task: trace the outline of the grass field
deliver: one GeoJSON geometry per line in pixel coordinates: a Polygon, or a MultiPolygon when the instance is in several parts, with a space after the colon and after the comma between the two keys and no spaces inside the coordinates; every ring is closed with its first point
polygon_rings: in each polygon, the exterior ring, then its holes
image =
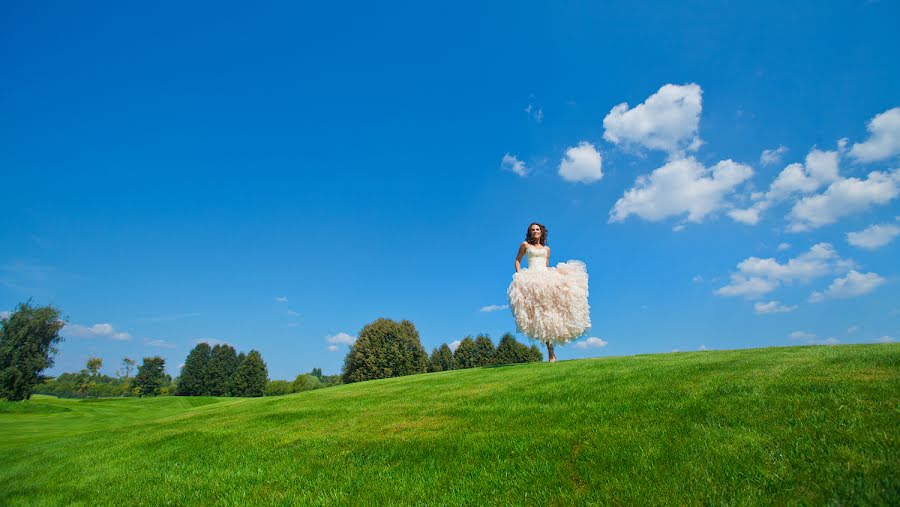
{"type": "Polygon", "coordinates": [[[78,401],[39,397],[23,403],[0,403],[0,504],[266,504],[620,504],[900,504],[900,343],[776,348],[643,355],[473,369],[373,381],[265,399],[192,398],[120,399],[78,401]]]}

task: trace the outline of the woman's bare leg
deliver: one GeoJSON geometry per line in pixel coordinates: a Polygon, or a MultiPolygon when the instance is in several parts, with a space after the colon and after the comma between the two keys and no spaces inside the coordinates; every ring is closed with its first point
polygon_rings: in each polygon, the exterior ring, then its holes
{"type": "Polygon", "coordinates": [[[549,359],[549,363],[550,361],[552,363],[556,361],[556,357],[554,351],[553,345],[549,342],[547,342],[547,347],[549,359]]]}

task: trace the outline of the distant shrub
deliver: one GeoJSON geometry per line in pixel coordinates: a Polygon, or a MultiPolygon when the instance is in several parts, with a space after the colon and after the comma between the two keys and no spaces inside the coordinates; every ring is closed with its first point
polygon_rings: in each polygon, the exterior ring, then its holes
{"type": "Polygon", "coordinates": [[[296,377],[292,384],[292,392],[296,393],[297,392],[312,390],[324,387],[321,381],[315,376],[307,373],[305,374],[301,374],[296,377]]]}
{"type": "Polygon", "coordinates": [[[388,319],[381,318],[365,326],[359,333],[356,341],[352,346],[345,359],[343,371],[343,382],[348,383],[376,379],[394,377],[427,372],[428,356],[421,344],[419,335],[412,322],[405,320],[398,322],[388,319]]]}
{"type": "Polygon", "coordinates": [[[269,381],[266,385],[265,392],[265,396],[277,396],[290,394],[293,392],[292,387],[292,382],[284,380],[275,380],[273,381],[269,381]]]}

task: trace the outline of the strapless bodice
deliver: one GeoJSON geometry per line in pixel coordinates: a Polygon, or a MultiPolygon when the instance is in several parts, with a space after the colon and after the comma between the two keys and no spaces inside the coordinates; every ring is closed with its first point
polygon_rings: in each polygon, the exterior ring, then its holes
{"type": "Polygon", "coordinates": [[[528,264],[528,269],[547,269],[547,249],[544,247],[538,247],[530,245],[526,247],[526,252],[525,256],[528,264]]]}

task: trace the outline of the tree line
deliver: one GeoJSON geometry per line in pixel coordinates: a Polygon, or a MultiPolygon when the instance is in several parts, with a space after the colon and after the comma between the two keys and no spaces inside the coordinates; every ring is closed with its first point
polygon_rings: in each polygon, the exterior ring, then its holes
{"type": "Polygon", "coordinates": [[[487,366],[541,361],[544,357],[536,344],[529,347],[516,341],[511,333],[504,334],[496,348],[487,334],[480,334],[474,339],[470,336],[465,337],[454,351],[445,343],[434,349],[429,357],[421,344],[418,332],[412,322],[407,320],[397,321],[381,318],[363,327],[344,360],[342,380],[346,383],[416,374],[487,366]]]}
{"type": "Polygon", "coordinates": [[[212,347],[208,344],[201,342],[192,349],[185,360],[178,383],[176,394],[183,396],[230,396],[253,397],[264,396],[268,380],[268,373],[266,364],[257,350],[251,350],[248,354],[236,352],[235,348],[227,344],[218,344],[212,347]]]}

